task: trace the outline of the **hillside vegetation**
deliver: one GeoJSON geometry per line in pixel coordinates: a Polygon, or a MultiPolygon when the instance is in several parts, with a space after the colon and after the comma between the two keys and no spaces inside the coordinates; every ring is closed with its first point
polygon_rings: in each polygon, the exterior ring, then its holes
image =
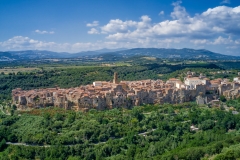
{"type": "Polygon", "coordinates": [[[121,80],[132,80],[155,79],[160,79],[165,80],[169,78],[168,74],[181,69],[189,70],[190,68],[194,69],[195,68],[203,71],[209,69],[215,71],[220,69],[219,67],[213,64],[193,65],[189,64],[183,65],[171,65],[155,63],[150,64],[127,66],[103,67],[85,66],[87,67],[75,67],[75,66],[63,68],[59,68],[43,70],[35,72],[23,72],[4,74],[0,74],[0,100],[6,99],[10,99],[11,95],[11,91],[16,88],[21,88],[24,90],[39,88],[55,87],[58,86],[62,88],[66,88],[75,87],[82,85],[90,84],[95,81],[112,81],[114,72],[118,72],[119,78],[121,80]],[[162,78],[159,74],[165,74],[162,78]]]}
{"type": "Polygon", "coordinates": [[[233,159],[240,158],[240,149],[239,145],[240,141],[240,115],[234,115],[230,112],[213,108],[200,107],[193,103],[186,103],[178,105],[172,105],[168,104],[162,105],[148,105],[135,107],[131,110],[117,109],[102,111],[91,110],[87,113],[67,111],[61,109],[53,108],[40,109],[31,111],[17,112],[12,116],[4,115],[0,115],[0,150],[0,159],[4,160],[13,159],[76,159],[112,159],[116,160],[129,159],[183,159],[196,160],[212,158],[216,160],[225,159],[233,159]],[[197,131],[190,131],[191,124],[200,129],[197,131]],[[6,145],[6,141],[12,143],[17,142],[21,145],[6,145]],[[24,146],[26,142],[30,146],[24,146]]]}

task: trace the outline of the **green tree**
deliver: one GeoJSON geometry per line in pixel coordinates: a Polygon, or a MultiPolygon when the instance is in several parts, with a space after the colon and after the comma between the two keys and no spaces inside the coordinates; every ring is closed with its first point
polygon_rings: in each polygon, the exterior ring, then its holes
{"type": "Polygon", "coordinates": [[[225,96],[221,95],[220,98],[220,99],[222,102],[226,102],[226,100],[225,96]]]}
{"type": "Polygon", "coordinates": [[[3,138],[0,143],[0,151],[4,150],[7,146],[6,144],[6,140],[3,138]]]}

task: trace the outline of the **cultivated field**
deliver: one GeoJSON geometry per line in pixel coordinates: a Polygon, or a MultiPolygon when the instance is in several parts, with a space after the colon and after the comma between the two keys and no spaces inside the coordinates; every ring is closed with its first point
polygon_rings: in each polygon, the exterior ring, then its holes
{"type": "Polygon", "coordinates": [[[0,69],[0,73],[4,72],[3,73],[5,74],[14,73],[16,74],[18,72],[29,72],[42,70],[39,68],[2,68],[4,69],[0,69]]]}

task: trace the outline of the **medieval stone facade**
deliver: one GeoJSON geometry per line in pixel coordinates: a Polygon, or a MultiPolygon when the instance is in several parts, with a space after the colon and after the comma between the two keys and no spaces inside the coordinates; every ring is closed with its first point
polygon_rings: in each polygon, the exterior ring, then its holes
{"type": "Polygon", "coordinates": [[[183,84],[179,79],[171,79],[165,83],[160,80],[151,80],[129,81],[124,81],[118,82],[117,74],[115,72],[113,82],[97,81],[92,83],[94,85],[89,85],[66,89],[56,88],[38,89],[26,91],[22,90],[19,88],[12,90],[12,98],[13,102],[17,107],[19,109],[40,108],[49,106],[53,106],[67,109],[78,110],[87,110],[92,109],[102,110],[120,107],[129,108],[144,104],[159,104],[168,103],[175,104],[197,100],[204,104],[207,98],[202,99],[197,96],[205,97],[208,89],[217,93],[225,95],[229,97],[239,95],[240,91],[240,87],[239,83],[225,84],[218,84],[217,88],[215,83],[221,83],[218,81],[210,81],[207,79],[196,79],[200,77],[194,77],[194,82],[203,82],[195,84],[191,83],[189,88],[189,84],[183,84]]]}

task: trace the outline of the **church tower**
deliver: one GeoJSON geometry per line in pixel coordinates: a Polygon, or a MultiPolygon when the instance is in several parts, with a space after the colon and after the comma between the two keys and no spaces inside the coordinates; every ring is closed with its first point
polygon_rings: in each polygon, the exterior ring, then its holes
{"type": "Polygon", "coordinates": [[[118,84],[118,76],[117,72],[114,72],[114,77],[113,82],[114,84],[118,84]]]}

